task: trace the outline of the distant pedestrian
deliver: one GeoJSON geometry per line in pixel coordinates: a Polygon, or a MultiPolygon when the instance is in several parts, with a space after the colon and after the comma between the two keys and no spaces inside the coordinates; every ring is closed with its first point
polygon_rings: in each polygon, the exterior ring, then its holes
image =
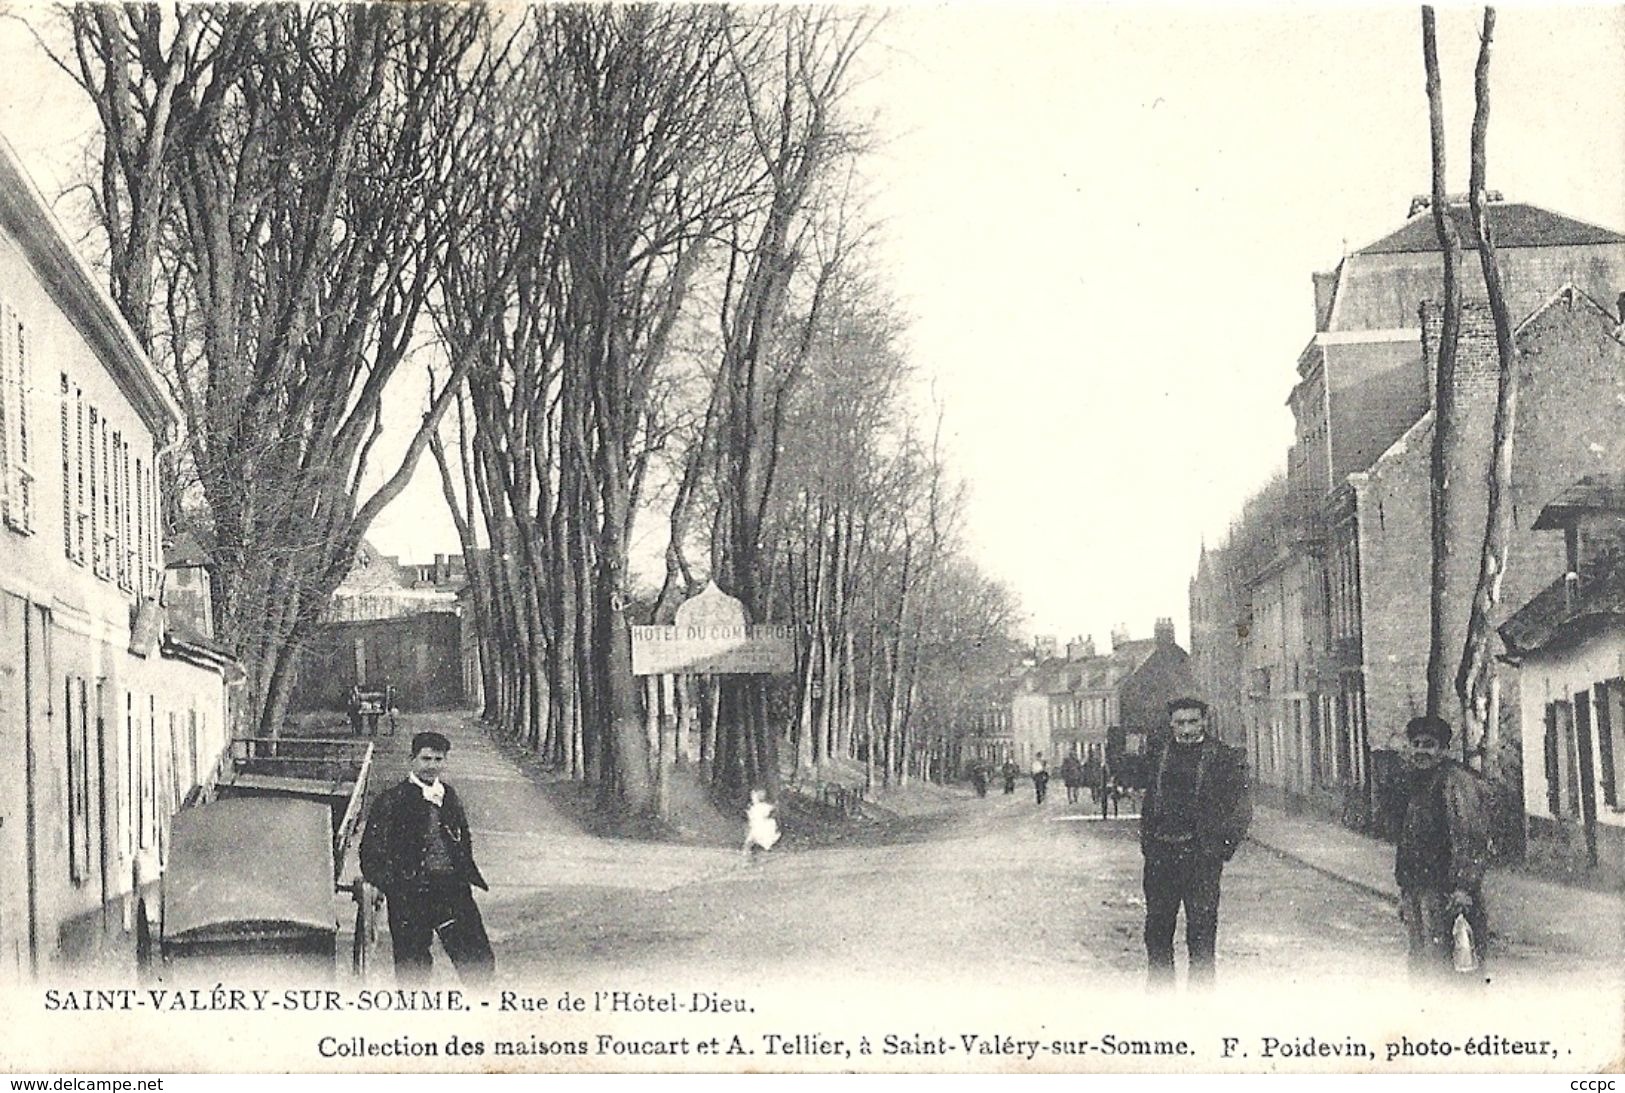
{"type": "Polygon", "coordinates": [[[1084,783],[1090,788],[1092,799],[1095,803],[1099,803],[1103,784],[1103,764],[1095,745],[1090,745],[1088,756],[1083,768],[1084,783]]]}
{"type": "Polygon", "coordinates": [[[978,797],[985,797],[988,789],[989,775],[988,769],[981,761],[977,761],[971,766],[970,775],[973,787],[978,797]]]}
{"type": "Polygon", "coordinates": [[[750,803],[746,811],[747,827],[742,852],[747,859],[751,858],[755,849],[770,850],[780,838],[780,828],[774,815],[775,806],[767,801],[764,790],[751,790],[750,803]]]}
{"type": "Polygon", "coordinates": [[[1046,799],[1048,782],[1050,777],[1047,767],[1047,763],[1043,755],[1039,752],[1034,758],[1031,769],[1031,773],[1037,805],[1042,805],[1046,799]]]}
{"type": "Polygon", "coordinates": [[[1190,985],[1208,986],[1213,983],[1221,872],[1247,833],[1252,813],[1245,763],[1238,752],[1207,736],[1207,704],[1193,698],[1180,698],[1169,704],[1171,735],[1159,756],[1141,808],[1141,843],[1144,860],[1143,885],[1146,903],[1145,936],[1150,984],[1154,987],[1171,985],[1174,972],[1174,935],[1180,907],[1184,906],[1190,985]]]}
{"type": "Polygon", "coordinates": [[[1418,977],[1449,973],[1453,966],[1454,934],[1458,915],[1471,931],[1475,971],[1482,963],[1489,926],[1482,891],[1489,853],[1488,817],[1473,773],[1445,753],[1453,732],[1449,723],[1435,715],[1412,718],[1407,724],[1408,798],[1396,854],[1396,878],[1400,891],[1400,914],[1407,927],[1409,970],[1418,977]]]}
{"type": "Polygon", "coordinates": [[[407,778],[377,795],[369,810],[360,850],[363,877],[386,896],[396,981],[402,983],[426,979],[432,966],[431,943],[436,934],[464,983],[477,984],[491,979],[495,961],[471,888],[489,889],[474,860],[468,820],[457,792],[439,776],[451,746],[448,738],[437,732],[419,732],[411,740],[412,757],[407,778]]]}
{"type": "Polygon", "coordinates": [[[1067,800],[1069,804],[1077,804],[1079,799],[1079,792],[1084,780],[1083,767],[1075,753],[1069,753],[1062,762],[1060,770],[1061,777],[1066,789],[1067,800]]]}
{"type": "Polygon", "coordinates": [[[1003,792],[1008,795],[1013,793],[1019,769],[1013,759],[1007,759],[1002,766],[1001,771],[1003,782],[1003,792]]]}
{"type": "Polygon", "coordinates": [[[1108,817],[1108,808],[1113,816],[1117,815],[1120,792],[1115,773],[1109,762],[1102,762],[1100,767],[1099,782],[1096,787],[1096,794],[1101,810],[1102,821],[1108,817]]]}

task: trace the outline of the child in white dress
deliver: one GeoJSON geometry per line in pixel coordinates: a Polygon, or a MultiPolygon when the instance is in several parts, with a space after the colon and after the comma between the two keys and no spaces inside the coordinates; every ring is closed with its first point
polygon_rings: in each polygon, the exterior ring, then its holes
{"type": "Polygon", "coordinates": [[[780,837],[778,822],[774,816],[775,806],[766,800],[764,790],[751,790],[751,802],[746,812],[747,828],[742,853],[748,859],[756,846],[764,850],[772,849],[780,837]]]}

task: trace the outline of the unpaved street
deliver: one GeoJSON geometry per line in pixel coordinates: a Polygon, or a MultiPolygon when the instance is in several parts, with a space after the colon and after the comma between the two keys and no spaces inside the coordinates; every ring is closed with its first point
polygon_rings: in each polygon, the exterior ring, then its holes
{"type": "MultiPolygon", "coordinates": [[[[775,852],[746,864],[734,855],[718,874],[661,892],[578,888],[536,893],[500,921],[499,953],[512,976],[563,975],[648,961],[701,973],[734,968],[744,952],[768,974],[792,977],[840,967],[871,971],[888,967],[959,976],[1065,978],[1127,986],[1142,975],[1140,859],[1134,819],[1081,819],[1082,808],[1051,802],[1040,811],[1027,794],[966,799],[948,818],[906,824],[882,844],[775,852]]],[[[1220,938],[1222,967],[1275,976],[1355,974],[1375,962],[1397,971],[1403,958],[1399,927],[1388,904],[1249,844],[1225,872],[1220,938]]]]}
{"type": "MultiPolygon", "coordinates": [[[[432,719],[456,739],[447,775],[468,799],[479,858],[494,887],[482,900],[503,980],[517,983],[593,978],[609,969],[656,968],[692,981],[723,979],[745,970],[776,981],[855,973],[1012,982],[1034,981],[1128,988],[1143,978],[1141,868],[1136,819],[1095,819],[1087,802],[1068,806],[1061,791],[1039,808],[1024,781],[1014,795],[945,792],[937,815],[895,821],[853,843],[809,847],[794,837],[748,863],[736,849],[605,837],[584,832],[533,767],[471,725],[432,719]]],[[[1219,934],[1220,979],[1315,985],[1404,977],[1403,931],[1391,903],[1249,841],[1225,870],[1219,934]]],[[[1585,969],[1581,956],[1497,939],[1494,977],[1534,982],[1585,969]]]]}

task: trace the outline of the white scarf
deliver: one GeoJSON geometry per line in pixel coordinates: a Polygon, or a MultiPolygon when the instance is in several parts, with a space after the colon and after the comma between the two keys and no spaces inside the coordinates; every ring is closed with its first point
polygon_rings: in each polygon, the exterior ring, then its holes
{"type": "Polygon", "coordinates": [[[409,773],[408,779],[419,787],[425,800],[436,807],[442,806],[444,797],[445,788],[443,783],[438,780],[431,784],[422,782],[416,775],[409,773]]]}

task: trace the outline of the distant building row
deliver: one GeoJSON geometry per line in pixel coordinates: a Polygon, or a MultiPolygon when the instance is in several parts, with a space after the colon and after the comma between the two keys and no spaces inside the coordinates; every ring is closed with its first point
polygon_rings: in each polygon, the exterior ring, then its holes
{"type": "Polygon", "coordinates": [[[1113,630],[1111,651],[1097,654],[1092,638],[1080,637],[1066,645],[1065,656],[1057,656],[1053,639],[1040,638],[1035,642],[1033,659],[1014,670],[1007,702],[989,711],[981,724],[973,725],[965,742],[967,757],[994,760],[1012,758],[1025,767],[1040,753],[1053,762],[1068,754],[1142,754],[1166,727],[1166,705],[1172,698],[1191,693],[1194,686],[1185,650],[1176,643],[1172,619],[1157,619],[1151,639],[1131,639],[1126,629],[1113,630]]]}

